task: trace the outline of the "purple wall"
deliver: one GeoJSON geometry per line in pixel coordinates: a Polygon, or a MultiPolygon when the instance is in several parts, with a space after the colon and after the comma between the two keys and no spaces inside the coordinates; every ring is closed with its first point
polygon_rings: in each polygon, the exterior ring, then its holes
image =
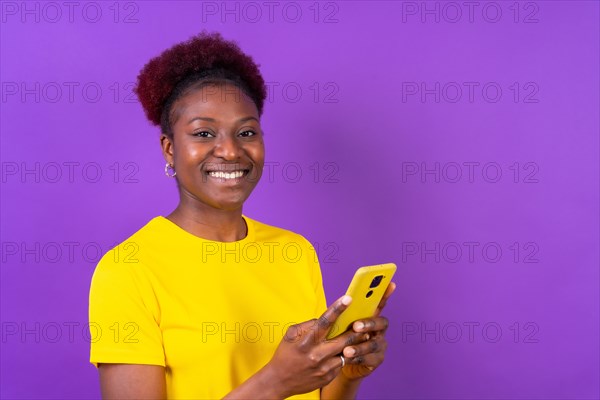
{"type": "Polygon", "coordinates": [[[265,175],[243,211],[250,217],[302,233],[318,247],[329,301],[343,293],[356,266],[396,261],[398,290],[385,313],[392,319],[386,363],[361,386],[361,398],[416,399],[590,399],[599,397],[599,29],[599,3],[594,1],[484,2],[142,2],[26,2],[1,2],[1,236],[1,397],[6,398],[98,398],[98,373],[88,361],[87,300],[90,279],[98,257],[156,215],[169,213],[178,202],[174,181],[165,177],[157,130],[148,123],[130,90],[138,72],[150,57],[205,28],[235,40],[258,62],[271,91],[263,119],[267,152],[265,175]]]}

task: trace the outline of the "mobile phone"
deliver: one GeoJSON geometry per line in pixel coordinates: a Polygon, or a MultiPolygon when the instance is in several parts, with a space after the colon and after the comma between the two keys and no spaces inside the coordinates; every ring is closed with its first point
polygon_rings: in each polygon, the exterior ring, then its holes
{"type": "Polygon", "coordinates": [[[334,323],[327,336],[327,339],[331,339],[347,331],[356,320],[372,317],[376,310],[397,268],[394,263],[386,263],[377,265],[361,267],[356,272],[347,290],[346,294],[352,297],[352,301],[346,310],[344,310],[334,323]]]}

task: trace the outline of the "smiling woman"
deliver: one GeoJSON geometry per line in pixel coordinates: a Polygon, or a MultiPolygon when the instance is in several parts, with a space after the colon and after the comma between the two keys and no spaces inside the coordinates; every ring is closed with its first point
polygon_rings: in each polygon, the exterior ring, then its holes
{"type": "MultiPolygon", "coordinates": [[[[260,118],[267,91],[257,65],[232,42],[224,40],[220,34],[202,33],[152,59],[139,74],[136,90],[149,121],[161,127],[160,144],[166,164],[165,173],[176,180],[180,199],[178,206],[168,216],[157,216],[100,259],[91,282],[89,314],[90,326],[115,335],[93,335],[90,361],[98,368],[103,398],[176,398],[201,399],[224,398],[354,398],[361,380],[384,361],[386,318],[376,315],[334,339],[326,340],[327,332],[352,299],[345,295],[327,308],[317,256],[309,242],[300,234],[258,222],[242,214],[242,207],[261,177],[264,165],[264,146],[260,118]],[[125,246],[136,248],[135,259],[119,257],[125,246]],[[294,258],[289,255],[289,248],[295,248],[294,258]]],[[[381,305],[394,290],[391,284],[381,305]]]]}

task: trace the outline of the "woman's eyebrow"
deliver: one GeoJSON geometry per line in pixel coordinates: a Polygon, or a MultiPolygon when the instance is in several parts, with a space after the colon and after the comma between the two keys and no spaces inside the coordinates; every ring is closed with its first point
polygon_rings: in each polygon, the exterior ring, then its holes
{"type": "MultiPolygon", "coordinates": [[[[216,122],[216,119],[208,117],[195,117],[188,121],[188,124],[190,124],[196,120],[202,120],[210,122],[216,122]]],[[[258,122],[259,122],[258,119],[252,116],[246,116],[248,117],[243,117],[237,120],[238,123],[245,122],[249,120],[254,120],[258,122]]]]}

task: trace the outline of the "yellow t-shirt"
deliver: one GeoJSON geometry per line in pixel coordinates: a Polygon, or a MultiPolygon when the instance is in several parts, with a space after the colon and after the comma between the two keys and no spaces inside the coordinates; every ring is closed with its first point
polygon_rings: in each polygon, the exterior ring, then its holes
{"type": "MultiPolygon", "coordinates": [[[[91,344],[90,362],[96,366],[101,363],[151,364],[165,366],[167,398],[196,399],[220,399],[262,368],[270,359],[289,326],[318,317],[327,307],[318,260],[314,249],[304,237],[293,232],[264,224],[244,216],[248,229],[248,235],[238,242],[219,242],[202,239],[186,231],[162,216],[157,216],[126,240],[105,254],[97,265],[91,282],[89,311],[91,344]]],[[[319,399],[319,389],[293,398],[319,399]]]]}

